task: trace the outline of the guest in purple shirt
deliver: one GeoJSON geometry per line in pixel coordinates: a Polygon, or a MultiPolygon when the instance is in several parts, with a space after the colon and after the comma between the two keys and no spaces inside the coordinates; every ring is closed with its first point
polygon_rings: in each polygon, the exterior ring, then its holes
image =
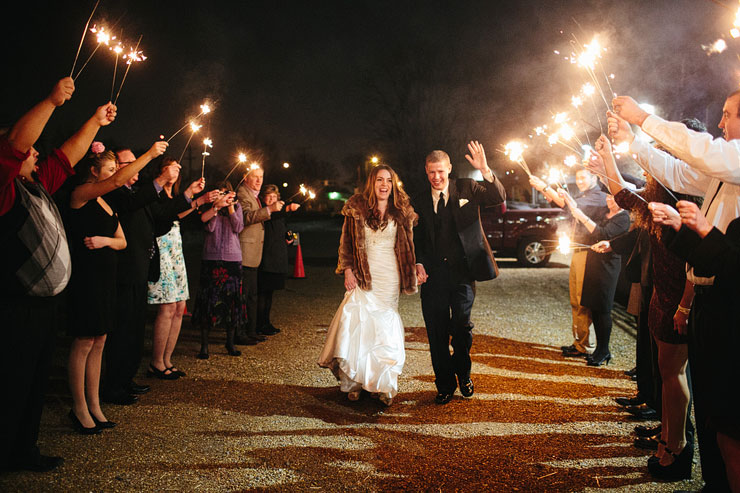
{"type": "Polygon", "coordinates": [[[199,288],[192,317],[193,325],[201,329],[201,349],[198,358],[205,359],[209,358],[208,343],[208,336],[211,329],[216,327],[225,328],[227,333],[226,348],[228,355],[238,356],[242,353],[234,348],[234,337],[236,325],[244,322],[244,308],[241,297],[241,266],[242,258],[239,238],[239,234],[243,228],[243,216],[240,204],[235,199],[235,194],[230,183],[226,181],[219,184],[222,195],[214,202],[212,207],[201,215],[201,219],[205,224],[206,235],[204,244],[199,288]]]}

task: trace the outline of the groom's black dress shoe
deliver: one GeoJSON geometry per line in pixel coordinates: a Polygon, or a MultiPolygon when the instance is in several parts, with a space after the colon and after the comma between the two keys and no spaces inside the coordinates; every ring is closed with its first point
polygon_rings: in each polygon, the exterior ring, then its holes
{"type": "Polygon", "coordinates": [[[474,393],[474,386],[472,380],[468,377],[467,380],[460,381],[459,386],[461,394],[466,398],[471,397],[474,393]]]}
{"type": "Polygon", "coordinates": [[[440,392],[436,396],[434,400],[436,404],[441,404],[439,405],[445,404],[451,401],[453,396],[453,393],[445,393],[440,392]]]}

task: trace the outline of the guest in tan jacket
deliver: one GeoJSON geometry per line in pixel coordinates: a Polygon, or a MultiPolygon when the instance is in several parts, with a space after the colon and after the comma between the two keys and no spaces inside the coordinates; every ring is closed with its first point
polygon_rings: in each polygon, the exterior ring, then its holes
{"type": "Polygon", "coordinates": [[[267,340],[265,336],[259,335],[256,330],[257,306],[257,297],[258,293],[257,284],[258,267],[261,261],[264,238],[264,221],[269,220],[272,212],[280,211],[284,205],[284,201],[278,201],[268,206],[263,206],[258,198],[263,182],[264,171],[260,168],[256,167],[248,170],[243,180],[243,184],[237,188],[237,199],[243,211],[244,217],[244,227],[239,236],[242,253],[242,267],[243,285],[242,289],[246,307],[246,332],[237,333],[235,343],[239,345],[254,345],[261,341],[267,340]]]}

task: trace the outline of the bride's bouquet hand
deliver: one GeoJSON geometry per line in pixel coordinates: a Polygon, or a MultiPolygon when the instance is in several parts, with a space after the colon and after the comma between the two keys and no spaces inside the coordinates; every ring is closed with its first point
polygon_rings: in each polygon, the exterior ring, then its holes
{"type": "Polygon", "coordinates": [[[357,286],[357,282],[352,270],[348,268],[344,272],[345,280],[344,284],[347,291],[351,291],[357,286]]]}

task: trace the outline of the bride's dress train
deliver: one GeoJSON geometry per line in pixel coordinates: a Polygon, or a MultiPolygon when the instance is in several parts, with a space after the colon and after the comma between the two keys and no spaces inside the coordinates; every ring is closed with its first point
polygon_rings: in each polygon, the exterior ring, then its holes
{"type": "Polygon", "coordinates": [[[318,361],[320,366],[330,368],[340,383],[340,389],[344,392],[356,392],[362,389],[372,393],[378,393],[387,398],[394,398],[398,391],[398,377],[402,370],[405,360],[403,323],[397,310],[399,295],[399,275],[395,252],[396,223],[390,220],[385,229],[376,231],[365,226],[366,248],[372,283],[372,291],[364,291],[358,287],[346,293],[329,327],[325,344],[318,361]]]}

